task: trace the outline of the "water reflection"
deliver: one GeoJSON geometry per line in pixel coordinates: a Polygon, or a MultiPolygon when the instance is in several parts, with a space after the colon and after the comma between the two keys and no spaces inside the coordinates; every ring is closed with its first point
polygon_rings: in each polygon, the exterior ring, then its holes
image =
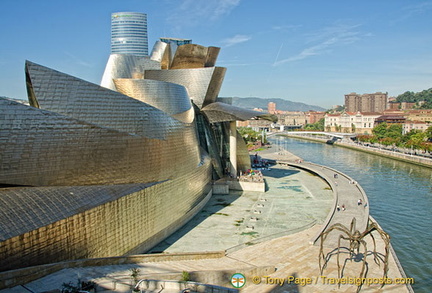
{"type": "Polygon", "coordinates": [[[305,160],[331,167],[345,173],[359,182],[369,197],[371,214],[392,237],[391,242],[408,277],[415,277],[414,292],[432,292],[432,251],[431,247],[432,241],[432,169],[343,148],[291,138],[277,137],[269,140],[275,145],[282,147],[305,160]]]}

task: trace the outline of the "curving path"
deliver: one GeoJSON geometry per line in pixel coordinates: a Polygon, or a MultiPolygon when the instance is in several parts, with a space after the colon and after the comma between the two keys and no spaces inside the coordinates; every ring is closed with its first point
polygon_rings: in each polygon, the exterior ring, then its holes
{"type": "MultiPolygon", "coordinates": [[[[343,173],[331,168],[303,161],[299,158],[294,156],[283,150],[276,152],[269,150],[260,154],[266,159],[274,160],[279,164],[286,165],[305,170],[315,174],[327,182],[333,191],[334,199],[333,206],[321,230],[311,239],[311,243],[316,244],[322,231],[323,231],[334,224],[339,223],[349,228],[354,217],[356,220],[356,229],[362,232],[366,229],[369,217],[369,203],[366,195],[363,189],[350,177],[343,173]],[[361,199],[362,205],[357,204],[361,199]]],[[[330,233],[326,241],[326,246],[333,246],[337,245],[339,233],[330,233]]]]}

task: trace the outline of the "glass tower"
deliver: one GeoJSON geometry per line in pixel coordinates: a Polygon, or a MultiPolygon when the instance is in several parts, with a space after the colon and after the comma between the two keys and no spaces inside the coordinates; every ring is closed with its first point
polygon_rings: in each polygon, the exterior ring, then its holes
{"type": "Polygon", "coordinates": [[[111,14],[111,54],[130,54],[138,56],[148,56],[148,46],[147,23],[147,15],[143,13],[131,12],[117,12],[111,14]]]}

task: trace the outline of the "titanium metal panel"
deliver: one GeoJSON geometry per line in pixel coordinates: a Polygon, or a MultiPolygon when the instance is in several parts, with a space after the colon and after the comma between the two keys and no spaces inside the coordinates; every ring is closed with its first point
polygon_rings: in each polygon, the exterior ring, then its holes
{"type": "Polygon", "coordinates": [[[178,47],[171,65],[170,69],[187,69],[209,67],[214,67],[220,50],[220,48],[216,47],[205,47],[200,45],[194,44],[186,44],[178,47]]]}
{"type": "Polygon", "coordinates": [[[215,102],[202,108],[202,112],[206,115],[210,123],[223,122],[234,121],[239,120],[244,121],[254,117],[258,117],[263,114],[260,112],[249,110],[224,103],[220,102],[215,102]]]}
{"type": "MultiPolygon", "coordinates": [[[[116,79],[114,81],[118,92],[148,104],[166,113],[171,116],[188,111],[193,111],[191,102],[186,90],[183,86],[166,82],[153,80],[135,79],[116,79]]],[[[190,123],[194,120],[185,120],[184,123],[190,123]]],[[[193,115],[189,118],[193,119],[193,115]]]]}
{"type": "Polygon", "coordinates": [[[124,95],[74,77],[28,61],[27,60],[26,65],[28,90],[36,98],[38,107],[98,125],[124,132],[157,139],[165,139],[168,133],[174,129],[183,126],[177,121],[170,117],[165,113],[154,107],[124,95]]]}
{"type": "Polygon", "coordinates": [[[150,55],[150,59],[157,62],[161,63],[166,49],[167,49],[168,45],[168,44],[159,40],[157,41],[156,41],[154,46],[150,55]]]}
{"type": "Polygon", "coordinates": [[[200,151],[196,131],[195,124],[184,124],[180,127],[171,129],[166,140],[151,139],[102,127],[55,113],[20,104],[15,102],[0,98],[0,123],[2,131],[0,133],[0,184],[28,186],[124,184],[135,183],[145,183],[159,181],[173,177],[179,172],[196,167],[200,161],[200,151]]]}
{"type": "Polygon", "coordinates": [[[170,69],[186,69],[199,68],[203,68],[206,61],[207,54],[208,50],[207,47],[195,44],[186,44],[178,47],[175,53],[170,69]]]}
{"type": "Polygon", "coordinates": [[[251,161],[248,149],[246,144],[243,138],[239,132],[237,131],[236,139],[237,153],[237,170],[240,171],[245,171],[252,168],[251,165],[251,161]]]}
{"type": "Polygon", "coordinates": [[[162,69],[159,61],[152,60],[147,57],[142,57],[133,55],[125,54],[111,54],[106,65],[104,73],[101,82],[101,86],[115,91],[116,89],[112,79],[125,78],[143,78],[144,71],[150,69],[162,69]]]}
{"type": "Polygon", "coordinates": [[[28,232],[72,216],[81,212],[118,199],[124,196],[144,189],[157,183],[149,184],[102,185],[90,186],[72,186],[50,187],[35,187],[5,188],[0,191],[0,241],[2,241],[28,232]],[[5,225],[13,221],[14,225],[5,225]]]}
{"type": "Polygon", "coordinates": [[[220,49],[219,47],[208,47],[208,50],[204,67],[214,67],[216,63],[218,55],[219,55],[220,49]]]}
{"type": "Polygon", "coordinates": [[[199,211],[211,195],[211,166],[208,158],[204,157],[200,165],[188,168],[178,173],[176,178],[152,185],[102,186],[77,187],[11,188],[0,190],[0,202],[6,206],[2,211],[0,226],[9,225],[0,235],[0,271],[67,260],[114,256],[141,253],[149,249],[179,228],[199,211]],[[21,218],[15,222],[16,217],[21,218]]]}
{"type": "Polygon", "coordinates": [[[191,99],[199,108],[202,108],[203,106],[216,101],[217,95],[218,95],[223,81],[226,70],[226,68],[218,67],[209,67],[205,68],[184,69],[166,70],[145,70],[145,79],[149,79],[170,82],[182,85],[186,88],[191,99]]]}

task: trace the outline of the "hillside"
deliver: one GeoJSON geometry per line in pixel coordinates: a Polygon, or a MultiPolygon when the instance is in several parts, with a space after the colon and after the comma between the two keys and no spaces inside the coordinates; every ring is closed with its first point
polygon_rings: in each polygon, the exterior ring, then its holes
{"type": "Polygon", "coordinates": [[[232,100],[232,105],[243,108],[250,109],[257,108],[261,108],[267,112],[267,106],[270,101],[276,103],[276,109],[284,111],[301,111],[305,112],[310,110],[319,111],[323,111],[327,110],[318,106],[309,105],[304,103],[298,102],[294,102],[278,98],[270,99],[259,98],[255,97],[241,98],[234,97],[232,100]]]}

